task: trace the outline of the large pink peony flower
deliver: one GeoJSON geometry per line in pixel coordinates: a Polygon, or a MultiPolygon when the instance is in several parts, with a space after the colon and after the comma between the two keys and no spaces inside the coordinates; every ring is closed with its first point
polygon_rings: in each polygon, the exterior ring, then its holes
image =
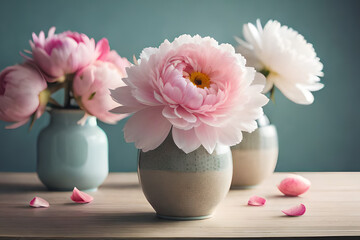
{"type": "Polygon", "coordinates": [[[5,128],[16,128],[28,122],[31,116],[36,112],[36,118],[40,117],[44,112],[48,97],[49,94],[46,92],[47,84],[44,78],[38,70],[28,64],[16,65],[8,67],[0,73],[0,120],[11,122],[17,122],[5,128]]]}
{"type": "Polygon", "coordinates": [[[124,105],[111,110],[118,113],[134,113],[124,127],[125,141],[130,142],[135,142],[136,147],[145,151],[154,149],[162,143],[172,128],[172,136],[177,146],[185,152],[188,153],[196,149],[201,145],[211,154],[218,143],[230,146],[239,143],[242,139],[242,131],[250,132],[257,128],[256,119],[263,114],[262,108],[269,100],[261,93],[265,82],[254,84],[255,69],[245,66],[245,60],[240,54],[236,54],[234,48],[228,44],[219,44],[213,39],[209,37],[182,35],[171,43],[167,40],[157,48],[145,48],[141,54],[139,65],[131,67],[127,70],[128,78],[123,79],[127,86],[112,91],[113,98],[119,103],[124,105]]]}
{"type": "Polygon", "coordinates": [[[95,39],[90,39],[84,34],[69,31],[58,34],[55,34],[55,27],[51,27],[48,33],[48,37],[46,39],[43,31],[40,32],[39,37],[33,32],[33,42],[30,41],[33,59],[38,66],[47,74],[50,76],[49,81],[54,81],[60,78],[64,77],[64,75],[73,73],[92,63],[103,54],[103,51],[108,51],[105,44],[103,44],[106,39],[100,40],[95,48],[95,39]]]}
{"type": "Polygon", "coordinates": [[[125,58],[121,58],[115,51],[111,51],[107,55],[102,57],[103,61],[98,60],[93,64],[88,66],[79,72],[74,79],[73,88],[76,99],[79,104],[87,113],[80,123],[82,123],[87,119],[87,114],[95,116],[102,121],[107,123],[114,124],[121,119],[128,115],[122,114],[115,114],[108,111],[120,105],[111,98],[109,89],[114,89],[125,85],[121,79],[127,76],[125,68],[131,65],[125,58]]]}

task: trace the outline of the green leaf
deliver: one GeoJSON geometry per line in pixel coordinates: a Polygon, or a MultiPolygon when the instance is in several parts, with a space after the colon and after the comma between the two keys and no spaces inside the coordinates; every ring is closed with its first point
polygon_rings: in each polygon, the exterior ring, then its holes
{"type": "Polygon", "coordinates": [[[94,97],[96,93],[97,92],[95,92],[91,93],[91,94],[88,99],[88,100],[92,100],[94,97]]]}
{"type": "Polygon", "coordinates": [[[31,120],[30,125],[28,131],[30,132],[35,122],[36,118],[36,114],[37,112],[33,113],[31,116],[31,120]]]}

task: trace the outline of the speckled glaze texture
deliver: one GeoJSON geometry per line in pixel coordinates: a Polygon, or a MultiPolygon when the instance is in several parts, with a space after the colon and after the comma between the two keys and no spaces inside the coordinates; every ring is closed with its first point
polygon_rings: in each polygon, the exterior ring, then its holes
{"type": "Polygon", "coordinates": [[[187,155],[175,145],[170,135],[157,149],[146,152],[139,151],[139,157],[138,176],[144,193],[147,199],[154,209],[159,217],[174,220],[197,220],[211,217],[214,212],[216,207],[225,197],[230,187],[232,176],[232,158],[230,148],[226,146],[217,146],[213,154],[209,154],[202,146],[187,155]]]}
{"type": "Polygon", "coordinates": [[[45,186],[50,190],[69,191],[76,187],[81,190],[94,191],[103,183],[108,174],[108,142],[106,134],[97,124],[96,117],[89,117],[84,126],[78,125],[77,121],[83,117],[83,111],[77,110],[50,110],[51,120],[49,125],[40,132],[37,144],[37,172],[40,179],[45,186]]]}
{"type": "Polygon", "coordinates": [[[231,188],[247,188],[255,186],[259,184],[273,173],[275,169],[278,157],[279,148],[278,147],[278,139],[276,127],[270,124],[265,114],[258,122],[259,128],[251,133],[243,132],[243,139],[241,143],[232,147],[231,148],[233,159],[233,177],[231,185],[231,188]]]}

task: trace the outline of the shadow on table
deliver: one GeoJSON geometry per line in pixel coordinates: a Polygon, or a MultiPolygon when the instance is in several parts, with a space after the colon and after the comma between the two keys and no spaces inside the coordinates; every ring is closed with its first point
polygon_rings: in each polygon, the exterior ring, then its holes
{"type": "Polygon", "coordinates": [[[123,183],[119,182],[117,183],[107,183],[99,187],[101,188],[98,189],[139,189],[140,187],[139,183],[123,183]]]}
{"type": "Polygon", "coordinates": [[[161,219],[156,216],[155,212],[136,212],[132,213],[103,213],[92,216],[97,219],[95,220],[98,221],[108,222],[111,224],[117,223],[122,225],[127,224],[132,225],[138,223],[138,224],[147,223],[155,223],[153,222],[160,223],[176,223],[176,221],[173,221],[161,219]]]}
{"type": "Polygon", "coordinates": [[[33,184],[15,183],[1,183],[0,181],[0,193],[4,192],[8,193],[17,192],[30,192],[34,191],[39,192],[46,192],[48,191],[46,187],[42,185],[38,184],[33,184]]]}
{"type": "Polygon", "coordinates": [[[301,196],[286,196],[280,193],[279,194],[275,194],[269,195],[266,196],[267,199],[284,199],[288,198],[286,199],[296,198],[300,199],[303,197],[301,196]]]}

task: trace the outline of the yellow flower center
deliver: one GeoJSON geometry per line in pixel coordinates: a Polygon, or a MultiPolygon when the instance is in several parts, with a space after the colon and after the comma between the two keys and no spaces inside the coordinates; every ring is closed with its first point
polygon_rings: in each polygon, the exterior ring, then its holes
{"type": "Polygon", "coordinates": [[[190,81],[196,86],[200,88],[205,88],[205,87],[209,88],[211,83],[210,79],[206,74],[199,72],[192,72],[190,75],[190,81]]]}

